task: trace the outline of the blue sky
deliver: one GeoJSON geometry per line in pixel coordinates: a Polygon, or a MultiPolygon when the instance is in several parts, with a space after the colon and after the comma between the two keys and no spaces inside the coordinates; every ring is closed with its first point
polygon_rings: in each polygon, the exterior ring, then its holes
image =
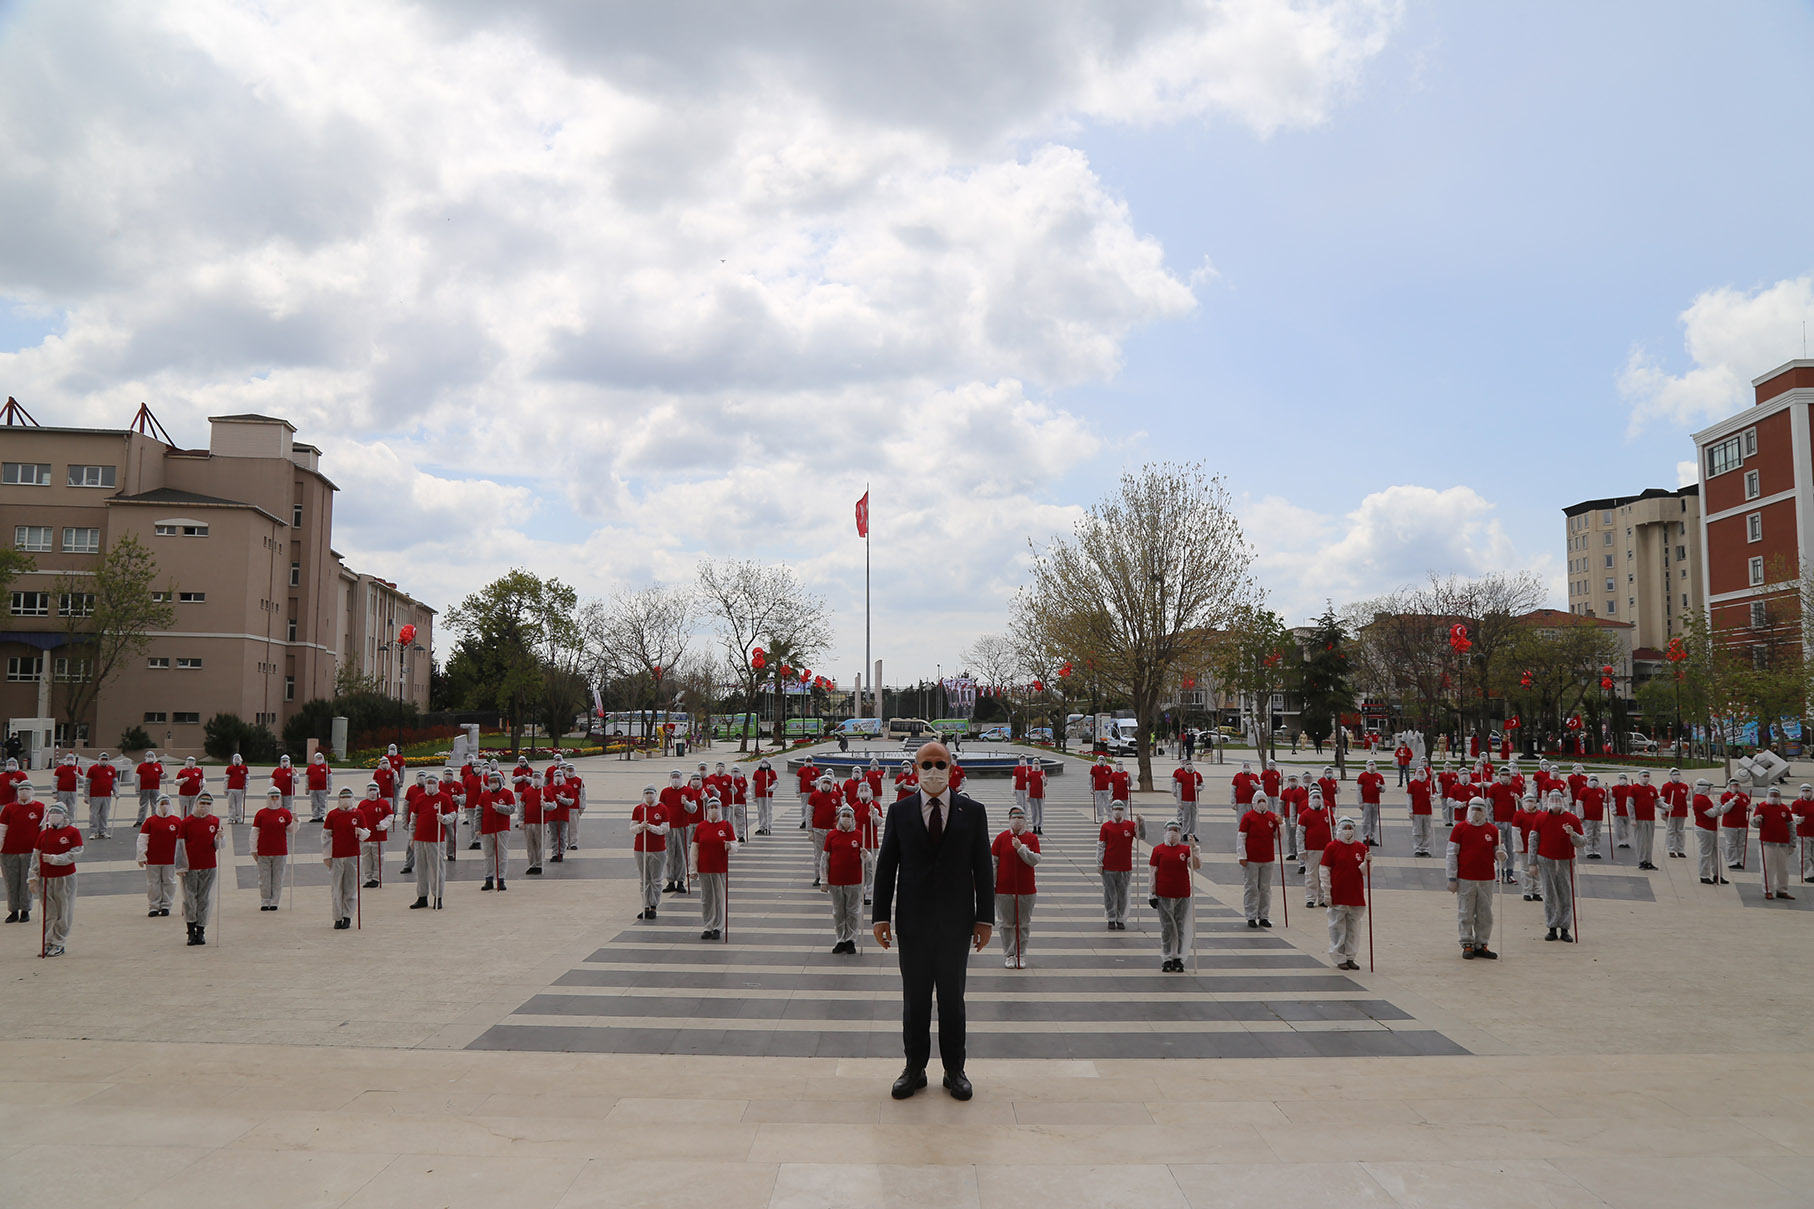
{"type": "Polygon", "coordinates": [[[1561,589],[1560,507],[1584,498],[1676,484],[1692,430],[1742,404],[1748,379],[1801,352],[1801,324],[1814,312],[1804,72],[1814,19],[1807,4],[1437,5],[1382,0],[924,3],[827,10],[801,0],[607,9],[532,0],[520,5],[190,1],[78,14],[46,2],[8,5],[0,55],[0,384],[47,423],[121,423],[145,399],[184,444],[203,443],[206,415],[259,409],[291,418],[340,484],[335,547],[440,608],[514,564],[570,580],[589,596],[688,578],[701,557],[786,560],[832,608],[839,641],[819,662],[846,680],[862,659],[862,561],[849,507],[874,488],[878,652],[895,681],[950,668],[971,638],[1002,627],[1033,544],[1062,531],[1129,466],[1161,458],[1198,460],[1227,481],[1273,603],[1291,622],[1435,574],[1533,568],[1561,589]]]}

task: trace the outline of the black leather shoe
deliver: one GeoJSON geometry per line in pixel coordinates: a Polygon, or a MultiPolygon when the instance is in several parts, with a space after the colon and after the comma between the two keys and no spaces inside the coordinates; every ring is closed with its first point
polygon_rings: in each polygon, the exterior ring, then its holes
{"type": "Polygon", "coordinates": [[[948,1091],[952,1098],[961,1101],[967,1101],[972,1098],[973,1092],[972,1084],[960,1070],[959,1072],[946,1072],[943,1081],[943,1085],[948,1091]]]}
{"type": "Polygon", "coordinates": [[[927,1086],[927,1079],[924,1069],[906,1068],[893,1084],[891,1094],[894,1099],[903,1100],[910,1097],[918,1090],[927,1086]]]}
{"type": "Polygon", "coordinates": [[[427,897],[419,897],[411,904],[409,909],[426,909],[429,905],[427,897]]]}

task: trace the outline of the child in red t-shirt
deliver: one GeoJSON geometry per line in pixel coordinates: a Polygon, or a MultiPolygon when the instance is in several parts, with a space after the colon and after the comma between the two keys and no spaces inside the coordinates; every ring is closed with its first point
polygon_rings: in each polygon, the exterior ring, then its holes
{"type": "Polygon", "coordinates": [[[1323,849],[1322,862],[1328,885],[1328,905],[1327,914],[1331,957],[1339,959],[1336,968],[1355,971],[1361,923],[1366,911],[1365,877],[1370,867],[1369,846],[1359,837],[1353,818],[1344,817],[1339,820],[1334,839],[1323,849]]]}
{"type": "Polygon", "coordinates": [[[1183,955],[1193,939],[1192,898],[1192,873],[1201,868],[1201,855],[1194,836],[1186,840],[1179,822],[1174,820],[1166,824],[1164,842],[1154,846],[1149,857],[1149,903],[1160,915],[1163,972],[1184,972],[1183,955]]]}

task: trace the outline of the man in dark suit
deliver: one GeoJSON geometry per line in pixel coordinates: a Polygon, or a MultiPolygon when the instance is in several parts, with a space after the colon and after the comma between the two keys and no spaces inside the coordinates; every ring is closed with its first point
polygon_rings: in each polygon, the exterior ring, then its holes
{"type": "Polygon", "coordinates": [[[903,978],[905,1070],[893,1085],[892,1097],[904,1100],[926,1084],[933,997],[937,994],[940,1056],[945,1072],[943,1084],[957,1100],[970,1100],[973,1088],[965,1075],[965,1026],[964,991],[969,950],[981,951],[990,941],[994,917],[994,886],[986,812],[981,803],[948,787],[952,758],[943,743],[924,744],[916,756],[919,790],[890,806],[875,871],[873,933],[884,950],[900,940],[899,963],[903,978]]]}

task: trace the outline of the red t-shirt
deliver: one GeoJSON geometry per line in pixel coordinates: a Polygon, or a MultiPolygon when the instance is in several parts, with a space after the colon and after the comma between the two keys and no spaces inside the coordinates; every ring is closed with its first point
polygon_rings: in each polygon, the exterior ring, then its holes
{"type": "Polygon", "coordinates": [[[960,789],[967,777],[965,770],[954,761],[950,769],[949,782],[949,790],[956,791],[960,789]]]}
{"type": "Polygon", "coordinates": [[[731,782],[731,804],[736,805],[748,805],[749,784],[748,779],[741,775],[733,775],[731,782]]]}
{"type": "Polygon", "coordinates": [[[525,825],[539,825],[544,822],[543,805],[543,790],[532,782],[528,782],[520,788],[517,796],[522,808],[522,820],[525,825]]]}
{"type": "Polygon", "coordinates": [[[827,855],[827,880],[829,885],[844,886],[860,885],[863,879],[862,862],[863,839],[856,830],[847,832],[833,828],[826,837],[824,849],[827,855]]]}
{"type": "Polygon", "coordinates": [[[1366,907],[1365,878],[1362,867],[1368,858],[1368,849],[1363,842],[1346,842],[1334,839],[1323,850],[1323,868],[1329,871],[1329,901],[1332,906],[1366,907]]]}
{"type": "Polygon", "coordinates": [[[1244,771],[1236,774],[1232,780],[1235,801],[1236,805],[1251,805],[1255,793],[1259,784],[1259,778],[1253,773],[1244,771]]]}
{"type": "Polygon", "coordinates": [[[272,770],[271,781],[274,787],[278,788],[281,794],[286,797],[294,796],[295,775],[292,767],[280,766],[272,770]]]}
{"type": "Polygon", "coordinates": [[[508,790],[500,789],[483,794],[480,821],[480,828],[482,836],[507,832],[510,828],[510,816],[497,811],[496,806],[514,803],[514,795],[508,790]]]}
{"type": "Polygon", "coordinates": [[[864,772],[863,776],[871,788],[872,796],[879,798],[884,777],[883,771],[878,767],[864,772]]]}
{"type": "Polygon", "coordinates": [[[1628,817],[1630,800],[1634,786],[1616,784],[1612,787],[1611,794],[1615,817],[1628,817]]]}
{"type": "Polygon", "coordinates": [[[1193,769],[1178,768],[1173,772],[1173,780],[1178,784],[1180,803],[1193,803],[1197,801],[1199,790],[1203,777],[1193,769]]]}
{"type": "Polygon", "coordinates": [[[43,857],[50,855],[62,855],[83,846],[78,828],[67,825],[59,828],[51,828],[40,831],[34,846],[39,855],[39,871],[42,878],[56,878],[68,876],[75,872],[74,864],[47,864],[43,857]]]}
{"type": "Polygon", "coordinates": [[[1305,829],[1303,848],[1308,851],[1320,851],[1332,842],[1331,817],[1328,808],[1310,808],[1301,812],[1296,822],[1305,829]]]}
{"type": "MultiPolygon", "coordinates": [[[[387,761],[380,761],[374,770],[370,779],[378,784],[381,796],[388,798],[394,796],[396,781],[396,774],[387,761]]],[[[311,788],[315,788],[311,776],[311,788]]]]}
{"type": "Polygon", "coordinates": [[[138,788],[142,790],[156,790],[160,787],[163,770],[161,763],[141,763],[136,769],[138,788]]]}
{"type": "Polygon", "coordinates": [[[1270,862],[1274,860],[1274,838],[1279,825],[1279,818],[1270,811],[1250,810],[1243,814],[1238,829],[1244,840],[1244,859],[1259,862],[1270,862]]]}
{"type": "MultiPolygon", "coordinates": [[[[329,786],[329,779],[330,771],[326,763],[311,763],[305,768],[306,786],[311,791],[326,790],[329,786]]],[[[380,782],[382,793],[384,783],[380,782]]],[[[394,786],[394,774],[391,782],[394,786]]]]}
{"type": "Polygon", "coordinates": [[[1484,823],[1478,825],[1463,821],[1452,828],[1448,841],[1459,845],[1457,871],[1458,880],[1493,881],[1496,875],[1496,853],[1501,838],[1496,826],[1484,823]]]}
{"type": "Polygon", "coordinates": [[[444,839],[442,815],[453,813],[453,804],[449,795],[443,790],[431,794],[424,789],[409,809],[413,840],[432,843],[444,839]]]}
{"type": "Polygon", "coordinates": [[[1027,765],[1017,763],[1012,772],[1013,790],[1024,791],[1027,787],[1027,779],[1029,770],[1027,765]]]}
{"type": "Polygon", "coordinates": [[[1535,831],[1538,838],[1538,855],[1542,858],[1552,860],[1571,860],[1575,859],[1576,849],[1567,831],[1580,831],[1581,821],[1569,811],[1544,811],[1536,824],[1535,831]]]}
{"type": "Polygon", "coordinates": [[[1668,818],[1684,818],[1688,816],[1689,786],[1683,781],[1668,781],[1660,787],[1660,796],[1668,805],[1668,818]]]}
{"type": "Polygon", "coordinates": [[[328,811],[323,822],[323,831],[330,839],[331,844],[328,855],[335,858],[357,857],[360,851],[356,830],[363,826],[357,808],[337,806],[328,811]]]}
{"type": "MultiPolygon", "coordinates": [[[[1037,893],[1034,867],[1023,860],[1013,846],[1015,837],[1010,829],[999,833],[991,847],[991,854],[996,860],[995,894],[1029,895],[1037,893]]],[[[1021,843],[1035,852],[1040,851],[1038,837],[1029,830],[1023,830],[1019,837],[1021,843]]]]}
{"type": "Polygon", "coordinates": [[[1578,795],[1578,803],[1581,807],[1583,817],[1588,821],[1604,821],[1606,792],[1604,787],[1590,785],[1583,788],[1578,795]]]}
{"type": "Polygon", "coordinates": [[[1740,791],[1729,790],[1721,795],[1720,804],[1727,809],[1722,819],[1723,825],[1730,828],[1743,828],[1749,826],[1751,801],[1748,795],[1740,791]]]}
{"type": "Polygon", "coordinates": [[[831,790],[814,790],[809,799],[811,820],[810,824],[813,829],[828,830],[835,827],[838,807],[843,801],[842,797],[835,788],[831,790]]]}
{"type": "Polygon", "coordinates": [[[901,800],[912,794],[917,790],[918,782],[917,774],[910,772],[895,774],[894,781],[897,801],[901,800]]]}
{"type": "Polygon", "coordinates": [[[35,800],[28,804],[15,801],[0,809],[0,825],[6,828],[5,842],[0,847],[0,854],[11,855],[23,855],[33,852],[44,817],[44,804],[35,800]]]}
{"type": "Polygon", "coordinates": [[[148,865],[169,865],[175,863],[176,848],[182,834],[182,820],[174,816],[162,816],[154,813],[149,815],[139,830],[148,837],[146,859],[148,865]]]}
{"type": "Polygon", "coordinates": [[[1799,798],[1790,803],[1791,809],[1798,819],[1796,834],[1801,837],[1814,837],[1814,799],[1808,799],[1799,798]]]}
{"type": "Polygon", "coordinates": [[[544,793],[543,813],[546,821],[564,823],[570,820],[572,809],[576,802],[576,793],[564,780],[550,786],[544,793]]]}
{"type": "Polygon", "coordinates": [[[1104,849],[1102,869],[1109,872],[1132,872],[1132,853],[1138,827],[1132,820],[1124,819],[1118,823],[1111,819],[1103,823],[1099,832],[1099,839],[1104,849]]]}
{"type": "Polygon", "coordinates": [[[222,824],[218,817],[210,815],[192,815],[181,820],[181,833],[187,866],[191,869],[207,869],[216,867],[216,838],[220,833],[222,824]]]}
{"type": "Polygon", "coordinates": [[[1632,788],[1630,800],[1635,820],[1641,822],[1654,822],[1656,818],[1656,809],[1659,798],[1658,789],[1653,785],[1640,783],[1632,788]]]}
{"type": "Polygon", "coordinates": [[[1717,831],[1720,823],[1720,810],[1706,794],[1695,794],[1693,800],[1693,818],[1698,829],[1709,831],[1717,831]]]}
{"type": "Polygon", "coordinates": [[[1515,785],[1510,783],[1494,783],[1489,788],[1493,821],[1497,823],[1508,823],[1513,820],[1522,799],[1515,785]]]}
{"type": "Polygon", "coordinates": [[[1275,797],[1279,794],[1282,783],[1282,775],[1278,770],[1271,768],[1266,768],[1261,775],[1262,784],[1268,797],[1275,797]]]}
{"type": "Polygon", "coordinates": [[[1766,801],[1755,808],[1755,818],[1761,822],[1759,831],[1761,843],[1788,844],[1793,840],[1794,811],[1786,804],[1766,801]]]}
{"type": "MultiPolygon", "coordinates": [[[[651,806],[640,802],[632,809],[631,821],[651,825],[672,824],[668,809],[659,801],[651,806]]],[[[633,850],[639,852],[666,852],[666,834],[644,831],[635,833],[633,850]]]]}
{"type": "Polygon", "coordinates": [[[698,847],[699,852],[697,873],[728,873],[729,844],[737,840],[732,822],[722,819],[715,823],[708,821],[699,824],[694,834],[693,841],[698,847]]]}
{"type": "Polygon", "coordinates": [[[1110,787],[1113,770],[1110,766],[1101,763],[1090,766],[1091,787],[1093,791],[1107,791],[1110,787]]]}
{"type": "Polygon", "coordinates": [[[1315,784],[1321,791],[1324,805],[1332,810],[1336,808],[1339,782],[1331,777],[1317,778],[1315,784]]]}
{"type": "Polygon", "coordinates": [[[766,769],[758,768],[753,778],[755,797],[773,797],[773,787],[777,779],[777,775],[772,768],[766,769]]]}
{"type": "Polygon", "coordinates": [[[291,811],[282,807],[272,807],[266,806],[255,813],[253,824],[256,835],[255,856],[288,856],[288,832],[294,821],[294,816],[291,811]]]}
{"type": "Polygon", "coordinates": [[[1281,813],[1287,821],[1295,818],[1308,805],[1308,787],[1300,786],[1286,788],[1280,795],[1281,813]]]}
{"type": "Polygon", "coordinates": [[[1111,796],[1113,800],[1127,801],[1131,788],[1131,774],[1123,770],[1117,770],[1111,776],[1111,796]]]}
{"type": "Polygon", "coordinates": [[[675,821],[679,825],[690,827],[696,826],[704,820],[702,791],[694,789],[689,785],[680,791],[680,812],[675,821]]]}
{"type": "Polygon", "coordinates": [[[387,824],[394,812],[389,799],[382,797],[375,799],[362,799],[356,808],[361,820],[361,826],[371,832],[370,842],[381,842],[388,838],[387,824]]]}
{"type": "Polygon", "coordinates": [[[201,793],[205,783],[205,773],[199,768],[189,768],[185,767],[177,772],[176,777],[179,796],[195,796],[201,793]]]}
{"type": "Polygon", "coordinates": [[[53,780],[56,790],[60,792],[74,792],[77,788],[81,774],[77,766],[70,764],[58,764],[53,771],[53,780]]]}
{"type": "Polygon", "coordinates": [[[1410,802],[1410,812],[1414,815],[1430,815],[1432,811],[1430,782],[1426,779],[1412,779],[1407,786],[1410,802]]]}
{"type": "Polygon", "coordinates": [[[1376,772],[1363,772],[1357,779],[1361,803],[1380,805],[1384,776],[1376,772]]]}
{"type": "Polygon", "coordinates": [[[242,763],[237,765],[231,764],[225,769],[225,787],[230,790],[243,790],[247,788],[249,776],[249,767],[242,763]]]}
{"type": "Polygon", "coordinates": [[[1149,857],[1149,866],[1155,870],[1154,891],[1156,896],[1166,898],[1188,898],[1192,895],[1190,862],[1191,850],[1188,844],[1181,843],[1176,845],[1161,843],[1154,846],[1149,857]]]}
{"type": "Polygon", "coordinates": [[[1401,766],[1409,766],[1413,757],[1413,751],[1407,746],[1401,745],[1395,751],[1395,758],[1397,763],[1401,766]]]}
{"type": "Polygon", "coordinates": [[[839,789],[843,796],[843,803],[854,806],[857,801],[857,791],[864,782],[860,777],[853,775],[840,783],[839,789]]]}
{"type": "Polygon", "coordinates": [[[818,776],[818,769],[809,762],[800,768],[797,774],[798,792],[802,794],[811,794],[818,776]]]}
{"type": "Polygon", "coordinates": [[[1029,798],[1042,800],[1045,796],[1046,782],[1046,775],[1043,769],[1029,768],[1027,782],[1027,790],[1029,798]]]}

